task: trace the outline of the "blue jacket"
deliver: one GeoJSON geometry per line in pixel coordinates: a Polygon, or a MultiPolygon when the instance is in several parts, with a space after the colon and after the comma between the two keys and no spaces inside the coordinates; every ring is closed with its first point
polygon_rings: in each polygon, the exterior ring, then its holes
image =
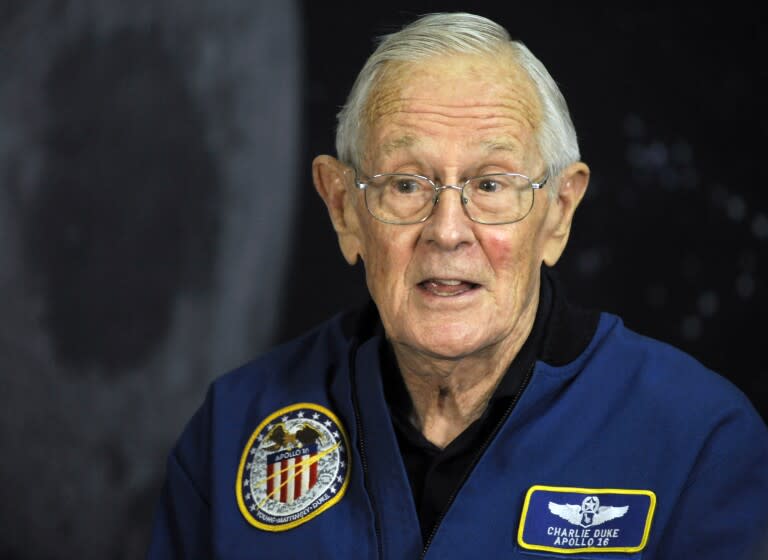
{"type": "Polygon", "coordinates": [[[745,396],[730,383],[674,348],[629,331],[616,316],[602,313],[596,331],[574,359],[563,365],[537,361],[527,386],[468,475],[429,542],[422,542],[416,510],[384,397],[380,372],[381,337],[339,315],[306,335],[215,381],[169,457],[166,481],[156,515],[148,558],[270,558],[439,559],[462,558],[636,558],[664,560],[726,560],[742,558],[765,535],[768,524],[768,429],[745,396]]]}

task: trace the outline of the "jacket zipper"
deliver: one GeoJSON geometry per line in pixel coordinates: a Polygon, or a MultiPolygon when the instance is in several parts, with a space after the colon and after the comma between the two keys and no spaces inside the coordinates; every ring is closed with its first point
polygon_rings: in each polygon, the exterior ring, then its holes
{"type": "Polygon", "coordinates": [[[369,498],[374,515],[374,529],[377,547],[377,558],[383,558],[383,553],[381,533],[381,521],[380,516],[371,487],[365,447],[365,441],[359,404],[357,394],[356,373],[354,361],[354,357],[357,349],[357,344],[353,344],[353,347],[350,353],[349,364],[350,377],[352,393],[352,400],[357,430],[357,442],[363,474],[363,481],[366,492],[369,498]]]}
{"type": "Polygon", "coordinates": [[[437,521],[434,525],[426,542],[420,556],[420,560],[424,559],[440,525],[447,514],[458,493],[465,483],[490,444],[495,438],[497,434],[508,418],[519,400],[522,393],[527,386],[532,376],[535,365],[535,360],[531,365],[520,387],[514,396],[510,404],[500,420],[483,443],[479,451],[475,456],[469,467],[465,472],[460,482],[453,491],[445,507],[440,514],[437,521]]]}

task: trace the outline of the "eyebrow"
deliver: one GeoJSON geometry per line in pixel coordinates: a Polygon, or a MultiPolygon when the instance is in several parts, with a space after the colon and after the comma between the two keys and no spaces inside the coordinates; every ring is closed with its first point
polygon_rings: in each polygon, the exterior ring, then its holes
{"type": "Polygon", "coordinates": [[[492,139],[481,142],[481,145],[488,151],[507,151],[515,153],[519,153],[520,149],[518,145],[507,140],[503,139],[492,139]]]}
{"type": "Polygon", "coordinates": [[[418,143],[418,139],[411,135],[405,135],[385,142],[381,144],[380,149],[385,155],[389,155],[393,152],[399,149],[412,147],[418,143]]]}

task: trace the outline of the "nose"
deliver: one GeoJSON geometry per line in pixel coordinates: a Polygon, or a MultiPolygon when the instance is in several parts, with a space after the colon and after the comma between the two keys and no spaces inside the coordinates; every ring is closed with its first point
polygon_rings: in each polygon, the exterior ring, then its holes
{"type": "Polygon", "coordinates": [[[474,239],[473,224],[467,215],[462,200],[462,194],[460,186],[446,185],[441,187],[437,194],[438,198],[431,216],[426,222],[422,235],[423,239],[436,245],[444,250],[454,250],[465,244],[471,244],[474,239]]]}

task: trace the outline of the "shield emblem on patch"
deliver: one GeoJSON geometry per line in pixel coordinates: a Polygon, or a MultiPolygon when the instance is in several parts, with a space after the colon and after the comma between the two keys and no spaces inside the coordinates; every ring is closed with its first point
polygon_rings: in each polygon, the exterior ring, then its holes
{"type": "Polygon", "coordinates": [[[289,505],[313,488],[317,482],[318,476],[317,446],[311,446],[287,452],[274,453],[267,456],[266,467],[266,483],[267,497],[289,505]]]}

